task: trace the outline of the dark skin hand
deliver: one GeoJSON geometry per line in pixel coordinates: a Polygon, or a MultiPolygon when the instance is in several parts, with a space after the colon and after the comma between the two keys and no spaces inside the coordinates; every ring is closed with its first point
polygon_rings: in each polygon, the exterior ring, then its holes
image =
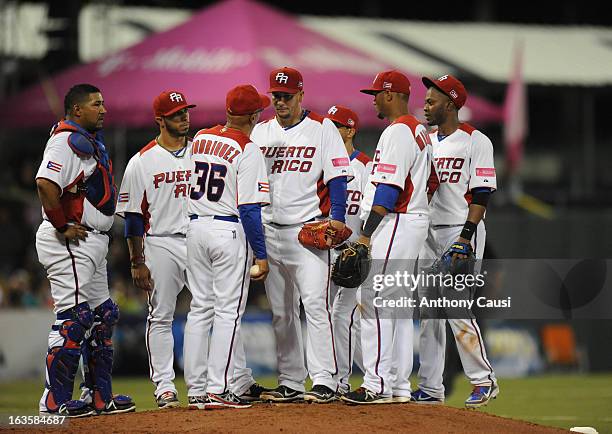
{"type": "Polygon", "coordinates": [[[131,265],[131,273],[134,285],[138,288],[147,291],[151,291],[154,286],[154,281],[152,280],[150,270],[144,262],[143,241],[143,237],[129,237],[127,241],[130,254],[130,258],[138,258],[138,263],[131,265]]]}
{"type": "MultiPolygon", "coordinates": [[[[61,191],[58,185],[44,178],[39,178],[36,180],[38,195],[44,209],[55,209],[61,206],[60,201],[61,191]]],[[[78,242],[80,240],[84,240],[87,238],[88,234],[85,228],[79,224],[70,224],[68,228],[65,232],[59,234],[70,241],[78,242]]]]}
{"type": "MultiPolygon", "coordinates": [[[[484,206],[475,204],[470,204],[469,209],[467,220],[477,225],[481,221],[484,216],[486,209],[484,206]]],[[[454,253],[451,261],[454,263],[455,259],[459,258],[464,260],[468,256],[458,253],[454,253]]],[[[471,245],[471,240],[468,240],[460,236],[456,241],[459,242],[471,245]]]]}

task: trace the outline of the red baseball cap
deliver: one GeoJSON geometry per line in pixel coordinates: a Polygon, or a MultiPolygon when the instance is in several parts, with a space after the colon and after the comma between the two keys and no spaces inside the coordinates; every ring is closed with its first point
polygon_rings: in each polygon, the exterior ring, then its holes
{"type": "Polygon", "coordinates": [[[188,105],[186,98],[183,93],[173,90],[169,90],[163,92],[155,98],[153,103],[154,113],[156,117],[169,116],[185,108],[192,108],[197,106],[189,103],[188,105]]]}
{"type": "Polygon", "coordinates": [[[270,86],[268,93],[277,92],[282,92],[291,94],[295,94],[303,89],[303,79],[301,73],[293,68],[287,67],[284,67],[273,70],[270,74],[269,78],[270,86]]]}
{"type": "Polygon", "coordinates": [[[340,105],[334,105],[329,109],[326,117],[333,121],[350,128],[357,130],[359,122],[359,119],[356,113],[348,108],[340,105]]]}
{"type": "Polygon", "coordinates": [[[359,90],[360,92],[368,94],[375,95],[379,92],[385,90],[410,95],[411,86],[408,78],[400,72],[396,70],[392,70],[390,71],[381,72],[376,75],[371,88],[359,90]]]}
{"type": "Polygon", "coordinates": [[[226,100],[226,109],[229,114],[237,116],[251,114],[264,109],[270,104],[270,98],[265,95],[259,94],[257,90],[254,86],[248,84],[236,86],[227,93],[226,100]]]}
{"type": "Polygon", "coordinates": [[[457,78],[447,74],[436,79],[432,79],[427,77],[422,77],[422,82],[427,88],[434,87],[448,96],[459,110],[465,103],[467,98],[467,93],[463,84],[457,78]]]}

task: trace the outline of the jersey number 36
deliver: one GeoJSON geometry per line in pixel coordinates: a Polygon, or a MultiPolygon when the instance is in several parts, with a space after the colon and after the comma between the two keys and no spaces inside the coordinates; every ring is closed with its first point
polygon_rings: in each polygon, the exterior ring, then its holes
{"type": "Polygon", "coordinates": [[[190,199],[199,200],[205,193],[208,200],[212,202],[217,202],[221,199],[225,186],[224,178],[227,173],[227,168],[225,165],[205,162],[195,162],[195,174],[199,175],[195,186],[190,195],[190,199]]]}

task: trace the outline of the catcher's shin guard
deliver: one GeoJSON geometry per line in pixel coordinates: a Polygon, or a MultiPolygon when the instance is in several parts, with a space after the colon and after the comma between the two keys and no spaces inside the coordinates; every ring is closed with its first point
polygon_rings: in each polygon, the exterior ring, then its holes
{"type": "Polygon", "coordinates": [[[94,325],[83,349],[85,386],[91,391],[93,399],[93,406],[98,411],[102,411],[109,402],[113,399],[112,388],[112,377],[113,349],[112,336],[114,325],[118,322],[119,316],[119,307],[110,299],[108,299],[94,310],[95,317],[94,321],[94,325]]]}
{"type": "Polygon", "coordinates": [[[43,396],[45,409],[50,412],[57,412],[61,405],[71,400],[75,376],[77,371],[81,354],[81,345],[85,337],[86,332],[91,326],[93,322],[93,315],[88,303],[82,303],[70,309],[57,314],[57,322],[52,326],[52,330],[59,333],[56,340],[59,345],[50,345],[46,358],[46,382],[45,386],[48,391],[43,396]]]}

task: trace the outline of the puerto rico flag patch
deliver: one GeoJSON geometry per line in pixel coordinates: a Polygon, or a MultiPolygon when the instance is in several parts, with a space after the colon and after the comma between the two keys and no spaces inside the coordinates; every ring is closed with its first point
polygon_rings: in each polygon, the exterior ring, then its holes
{"type": "Polygon", "coordinates": [[[125,193],[120,193],[118,197],[118,202],[122,203],[124,202],[128,202],[129,200],[129,192],[123,192],[125,193]]]}
{"type": "Polygon", "coordinates": [[[385,173],[394,174],[396,173],[397,167],[396,165],[380,163],[377,166],[377,171],[385,173]]]}
{"type": "Polygon", "coordinates": [[[476,176],[487,177],[495,177],[496,173],[495,168],[476,168],[476,176]]]}
{"type": "Polygon", "coordinates": [[[47,165],[47,169],[51,170],[58,173],[61,172],[62,166],[62,164],[57,163],[53,161],[49,160],[47,165]]]}
{"type": "Polygon", "coordinates": [[[269,193],[269,183],[262,182],[258,182],[258,191],[261,192],[265,193],[269,193]]]}

